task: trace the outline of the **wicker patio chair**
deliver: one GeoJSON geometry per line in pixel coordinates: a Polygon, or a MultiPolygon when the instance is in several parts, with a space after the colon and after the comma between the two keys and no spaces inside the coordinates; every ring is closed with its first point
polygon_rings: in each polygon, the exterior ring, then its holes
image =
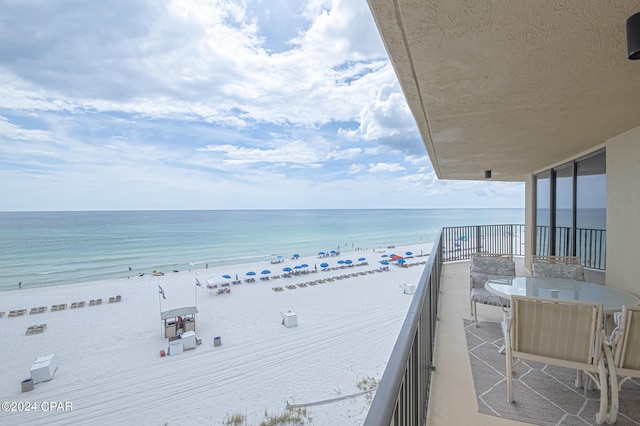
{"type": "Polygon", "coordinates": [[[532,263],[549,263],[554,264],[558,263],[563,264],[570,264],[581,265],[580,258],[576,256],[560,256],[538,255],[532,255],[532,263]]]}
{"type": "Polygon", "coordinates": [[[612,360],[610,348],[604,344],[603,311],[602,304],[553,299],[546,299],[524,296],[511,296],[511,315],[505,312],[503,326],[506,351],[507,399],[513,403],[513,371],[515,363],[519,360],[527,360],[575,369],[586,373],[600,391],[599,411],[596,415],[596,423],[601,424],[607,419],[608,395],[608,377],[604,359],[612,360]]]}
{"type": "Polygon", "coordinates": [[[583,267],[579,264],[551,263],[542,262],[532,263],[532,277],[551,278],[558,278],[575,280],[580,281],[585,281],[584,271],[583,267]]]}
{"type": "Polygon", "coordinates": [[[618,398],[621,387],[629,378],[640,378],[640,307],[623,306],[622,312],[618,326],[613,332],[610,339],[606,343],[612,346],[613,358],[613,367],[610,372],[609,378],[611,387],[611,403],[610,412],[606,420],[611,424],[616,421],[618,410],[618,398]],[[618,376],[622,376],[624,378],[618,381],[618,376]]]}
{"type": "Polygon", "coordinates": [[[495,278],[508,276],[515,277],[515,264],[511,255],[505,254],[493,254],[484,253],[480,254],[474,254],[471,256],[470,271],[470,305],[471,313],[474,317],[475,325],[478,326],[477,313],[477,303],[481,303],[494,306],[499,306],[503,308],[509,307],[509,300],[496,296],[485,289],[485,283],[489,280],[495,278]]]}

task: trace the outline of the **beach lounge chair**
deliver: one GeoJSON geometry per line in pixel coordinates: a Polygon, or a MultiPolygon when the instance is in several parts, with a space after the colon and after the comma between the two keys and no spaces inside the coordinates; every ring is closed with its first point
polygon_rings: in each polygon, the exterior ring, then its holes
{"type": "Polygon", "coordinates": [[[32,309],[31,307],[30,314],[30,315],[39,313],[38,310],[38,308],[37,307],[33,307],[32,309]]]}
{"type": "Polygon", "coordinates": [[[78,306],[77,302],[72,302],[70,308],[70,309],[74,309],[78,307],[78,306]]]}
{"type": "Polygon", "coordinates": [[[102,303],[102,299],[100,298],[98,299],[96,299],[95,302],[96,305],[101,305],[102,303]]]}
{"type": "Polygon", "coordinates": [[[611,402],[610,411],[606,419],[607,423],[612,424],[616,421],[619,407],[619,393],[623,384],[631,378],[640,378],[640,307],[623,306],[622,314],[620,315],[619,324],[608,339],[607,344],[612,347],[613,357],[613,361],[608,364],[612,365],[609,377],[611,388],[611,402]],[[622,380],[618,380],[618,376],[623,376],[622,380]]]}
{"type": "Polygon", "coordinates": [[[115,298],[116,302],[120,302],[121,300],[121,295],[117,295],[115,298]]]}
{"type": "Polygon", "coordinates": [[[603,304],[554,299],[546,299],[523,296],[511,296],[511,315],[505,311],[503,325],[506,353],[507,401],[513,402],[513,373],[516,360],[528,360],[583,371],[593,380],[600,391],[599,411],[596,415],[596,422],[601,425],[607,418],[608,394],[608,377],[604,359],[611,359],[611,351],[604,343],[603,312],[603,304]]]}
{"type": "Polygon", "coordinates": [[[1,311],[0,314],[0,318],[4,317],[5,316],[5,312],[3,311],[1,311]]]}
{"type": "Polygon", "coordinates": [[[470,306],[476,327],[478,326],[477,313],[477,303],[482,303],[487,305],[498,306],[505,308],[509,307],[509,300],[501,298],[491,293],[485,289],[485,283],[490,279],[507,276],[515,277],[515,263],[512,259],[512,255],[506,254],[483,253],[481,254],[472,254],[470,268],[470,306]]]}
{"type": "Polygon", "coordinates": [[[95,300],[93,299],[91,299],[89,303],[89,306],[94,306],[95,304],[95,300]]]}
{"type": "Polygon", "coordinates": [[[85,305],[85,301],[81,301],[77,302],[78,309],[79,308],[84,307],[85,305]]]}
{"type": "Polygon", "coordinates": [[[110,297],[109,299],[109,303],[115,303],[115,297],[110,297]]]}

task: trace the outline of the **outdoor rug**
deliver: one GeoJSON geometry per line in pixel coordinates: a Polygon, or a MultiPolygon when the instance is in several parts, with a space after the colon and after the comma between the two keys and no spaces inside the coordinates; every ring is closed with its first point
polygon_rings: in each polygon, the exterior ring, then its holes
{"type": "MultiPolygon", "coordinates": [[[[478,407],[480,413],[541,425],[596,425],[595,416],[599,406],[599,390],[588,390],[584,395],[584,390],[575,388],[576,370],[527,361],[521,361],[515,366],[514,388],[514,404],[508,403],[506,395],[505,355],[497,353],[503,342],[502,330],[500,324],[491,322],[481,322],[477,328],[471,320],[464,320],[465,331],[478,407]]],[[[616,425],[640,425],[640,380],[629,379],[624,385],[620,393],[619,412],[616,425]]]]}

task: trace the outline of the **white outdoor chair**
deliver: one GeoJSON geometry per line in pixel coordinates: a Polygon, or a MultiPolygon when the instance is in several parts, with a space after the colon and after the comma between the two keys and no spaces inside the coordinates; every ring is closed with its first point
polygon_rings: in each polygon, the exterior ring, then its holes
{"type": "Polygon", "coordinates": [[[613,367],[610,367],[610,373],[609,378],[611,389],[611,404],[610,411],[607,417],[607,423],[613,424],[616,421],[618,412],[618,400],[619,392],[624,382],[631,378],[640,378],[640,307],[636,307],[623,306],[623,308],[618,325],[607,342],[608,345],[612,346],[613,358],[613,367]],[[618,376],[623,376],[622,380],[618,381],[618,376]]]}
{"type": "Polygon", "coordinates": [[[510,254],[474,254],[471,256],[470,273],[470,304],[471,313],[474,317],[475,325],[478,326],[477,313],[477,303],[482,303],[487,305],[498,306],[505,308],[509,308],[509,300],[502,298],[491,293],[485,289],[485,283],[490,279],[507,276],[511,277],[515,276],[515,263],[510,254]]]}
{"type": "Polygon", "coordinates": [[[600,407],[595,419],[600,425],[607,419],[608,391],[607,371],[604,358],[612,360],[609,347],[604,344],[603,311],[602,304],[539,298],[524,296],[511,296],[511,315],[505,312],[503,325],[506,353],[507,400],[513,403],[513,367],[518,360],[527,360],[575,369],[586,373],[595,383],[600,392],[600,407]]]}
{"type": "Polygon", "coordinates": [[[557,278],[581,281],[585,281],[584,270],[582,266],[578,264],[548,263],[537,262],[532,264],[532,277],[551,278],[557,278]]]}

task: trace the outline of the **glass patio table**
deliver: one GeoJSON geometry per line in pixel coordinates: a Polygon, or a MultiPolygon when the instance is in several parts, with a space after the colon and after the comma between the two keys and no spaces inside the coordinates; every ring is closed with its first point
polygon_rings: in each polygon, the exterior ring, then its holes
{"type": "Polygon", "coordinates": [[[594,283],[564,279],[517,276],[519,277],[507,277],[488,280],[485,284],[485,288],[491,293],[506,299],[510,299],[511,295],[518,295],[560,299],[602,303],[605,314],[609,315],[622,310],[623,305],[635,306],[640,305],[640,299],[632,294],[622,290],[594,283]]]}

